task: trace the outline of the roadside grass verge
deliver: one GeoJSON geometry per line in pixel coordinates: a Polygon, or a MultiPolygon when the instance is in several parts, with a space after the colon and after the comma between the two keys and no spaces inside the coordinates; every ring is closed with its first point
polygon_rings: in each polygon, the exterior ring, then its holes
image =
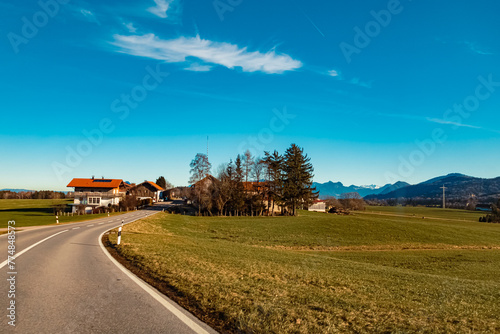
{"type": "MultiPolygon", "coordinates": [[[[222,332],[238,333],[435,332],[500,332],[500,226],[475,222],[417,220],[412,218],[369,215],[341,216],[304,212],[300,212],[300,217],[193,217],[162,213],[125,226],[122,237],[122,245],[112,247],[142,274],[176,301],[222,332]]],[[[116,243],[116,234],[108,236],[112,244],[116,243]]]]}
{"type": "MultiPolygon", "coordinates": [[[[6,228],[9,220],[16,220],[16,227],[20,228],[21,227],[36,226],[56,224],[56,219],[53,210],[53,205],[67,204],[72,203],[72,200],[63,199],[53,200],[42,199],[38,200],[24,199],[20,200],[10,199],[0,199],[0,228],[6,228]]],[[[108,214],[88,214],[90,215],[59,216],[59,224],[65,223],[76,222],[105,217],[108,214]]],[[[109,215],[116,215],[121,213],[112,213],[109,215]]]]}

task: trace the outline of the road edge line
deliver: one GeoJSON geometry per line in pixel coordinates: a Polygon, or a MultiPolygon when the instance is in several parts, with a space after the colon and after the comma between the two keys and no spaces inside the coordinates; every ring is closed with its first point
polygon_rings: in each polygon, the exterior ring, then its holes
{"type": "MultiPolygon", "coordinates": [[[[62,233],[69,231],[70,230],[65,230],[54,234],[44,239],[39,241],[25,249],[20,252],[15,254],[12,258],[13,259],[15,259],[36,246],[53,237],[62,233]]],[[[0,269],[4,267],[8,262],[10,260],[5,260],[4,262],[0,263],[0,269]]]]}
{"type": "Polygon", "coordinates": [[[165,300],[164,296],[157,291],[151,286],[143,281],[138,277],[126,268],[113,257],[106,249],[102,242],[102,238],[105,233],[117,227],[117,226],[103,232],[99,237],[99,244],[101,249],[112,262],[133,281],[169,311],[190,328],[197,334],[210,334],[210,333],[197,324],[178,309],[169,301],[165,300]]]}

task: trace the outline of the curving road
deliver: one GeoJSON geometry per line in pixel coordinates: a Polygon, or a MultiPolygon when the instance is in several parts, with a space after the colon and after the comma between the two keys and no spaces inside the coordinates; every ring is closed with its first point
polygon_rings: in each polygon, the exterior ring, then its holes
{"type": "Polygon", "coordinates": [[[15,288],[15,299],[8,298],[10,286],[8,279],[12,276],[7,262],[8,241],[6,235],[0,236],[0,270],[3,274],[0,283],[0,313],[1,318],[0,333],[173,333],[186,334],[198,333],[203,334],[216,332],[170,300],[153,289],[116,263],[103,248],[100,242],[100,236],[106,231],[120,225],[123,219],[126,224],[161,211],[163,207],[160,203],[149,210],[137,211],[114,217],[108,217],[85,222],[39,228],[16,233],[15,288]],[[15,327],[8,324],[10,300],[15,300],[15,327]]]}

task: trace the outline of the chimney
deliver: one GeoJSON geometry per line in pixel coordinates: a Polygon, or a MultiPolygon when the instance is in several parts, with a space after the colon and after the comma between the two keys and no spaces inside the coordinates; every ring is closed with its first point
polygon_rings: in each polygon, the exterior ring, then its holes
{"type": "Polygon", "coordinates": [[[94,174],[92,177],[92,180],[94,180],[95,176],[94,178],[94,174]]]}
{"type": "Polygon", "coordinates": [[[102,176],[103,181],[104,180],[104,176],[102,176]]]}

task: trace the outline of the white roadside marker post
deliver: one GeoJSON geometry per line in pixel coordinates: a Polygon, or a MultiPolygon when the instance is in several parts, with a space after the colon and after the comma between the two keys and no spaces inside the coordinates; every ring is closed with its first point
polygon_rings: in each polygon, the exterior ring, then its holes
{"type": "Polygon", "coordinates": [[[120,245],[121,241],[121,234],[123,225],[123,221],[122,219],[122,224],[119,228],[118,233],[117,245],[120,245]]]}
{"type": "Polygon", "coordinates": [[[56,224],[60,223],[59,222],[57,214],[56,217],[56,224]]]}

